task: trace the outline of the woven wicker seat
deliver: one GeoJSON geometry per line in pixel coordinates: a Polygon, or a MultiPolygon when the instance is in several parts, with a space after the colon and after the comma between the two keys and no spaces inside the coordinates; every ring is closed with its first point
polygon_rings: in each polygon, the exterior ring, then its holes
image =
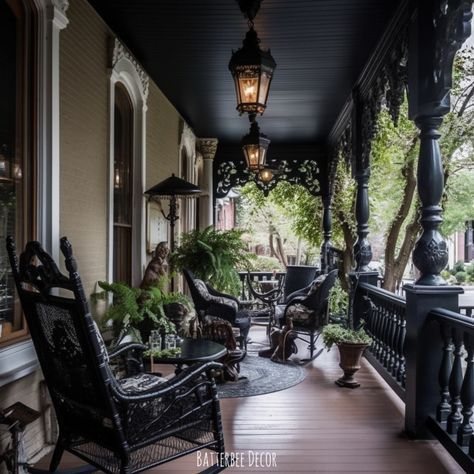
{"type": "Polygon", "coordinates": [[[220,368],[221,364],[211,363],[189,367],[170,380],[143,374],[127,374],[125,379],[116,380],[107,362],[129,350],[142,350],[146,347],[133,343],[119,347],[106,357],[99,333],[90,314],[70,244],[66,238],[60,239],[68,276],[62,275],[55,263],[38,242],[29,242],[17,262],[13,240],[10,236],[7,241],[8,252],[21,303],[30,329],[31,335],[55,409],[59,426],[59,436],[49,470],[55,471],[59,464],[64,450],[71,452],[104,472],[113,473],[128,473],[137,472],[203,448],[223,453],[224,447],[219,404],[214,380],[209,371],[220,368]]]}

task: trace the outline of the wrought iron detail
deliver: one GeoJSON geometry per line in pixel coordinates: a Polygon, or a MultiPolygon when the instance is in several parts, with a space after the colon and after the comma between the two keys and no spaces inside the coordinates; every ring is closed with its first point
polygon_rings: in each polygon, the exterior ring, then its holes
{"type": "Polygon", "coordinates": [[[216,181],[215,194],[218,199],[226,196],[232,188],[246,184],[248,182],[253,181],[266,197],[271,190],[275,188],[278,183],[283,181],[304,186],[313,196],[319,196],[321,193],[320,178],[320,170],[317,162],[313,160],[271,160],[267,163],[274,172],[274,176],[269,182],[265,182],[260,179],[258,175],[248,170],[248,169],[243,161],[238,162],[228,161],[220,163],[217,167],[216,172],[216,181]]]}

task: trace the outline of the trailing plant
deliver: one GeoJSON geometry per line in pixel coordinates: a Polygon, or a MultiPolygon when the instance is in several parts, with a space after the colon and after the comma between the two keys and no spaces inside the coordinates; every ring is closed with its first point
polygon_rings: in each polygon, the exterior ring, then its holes
{"type": "Polygon", "coordinates": [[[367,334],[363,328],[356,330],[345,328],[337,324],[329,324],[324,327],[322,332],[323,342],[325,346],[329,351],[334,344],[348,343],[361,344],[371,344],[372,338],[367,334]]]}
{"type": "Polygon", "coordinates": [[[331,289],[329,295],[328,303],[329,309],[329,314],[332,316],[346,316],[349,302],[349,296],[347,292],[342,287],[338,278],[334,285],[331,289]]]}
{"type": "Polygon", "coordinates": [[[189,269],[199,278],[210,284],[218,290],[238,295],[240,288],[240,282],[236,268],[249,268],[250,259],[246,244],[241,238],[245,230],[234,229],[225,231],[216,230],[211,226],[203,230],[194,230],[183,235],[181,244],[171,256],[171,263],[174,270],[182,271],[185,267],[189,269]]]}

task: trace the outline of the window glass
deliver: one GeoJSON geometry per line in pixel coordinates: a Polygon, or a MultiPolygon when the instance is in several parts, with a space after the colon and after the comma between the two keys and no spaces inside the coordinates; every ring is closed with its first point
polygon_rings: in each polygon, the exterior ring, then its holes
{"type": "Polygon", "coordinates": [[[25,8],[20,0],[0,0],[0,62],[1,66],[0,83],[0,344],[6,343],[27,335],[25,323],[17,297],[4,242],[7,235],[14,236],[18,249],[22,248],[26,241],[34,237],[33,232],[35,221],[33,210],[33,174],[34,150],[30,145],[33,127],[31,120],[32,93],[29,89],[33,87],[32,64],[33,64],[31,43],[30,22],[25,8]]]}
{"type": "Polygon", "coordinates": [[[115,89],[114,131],[114,236],[113,279],[117,282],[131,283],[132,249],[132,223],[133,201],[133,108],[127,92],[121,84],[116,84],[115,89]]]}

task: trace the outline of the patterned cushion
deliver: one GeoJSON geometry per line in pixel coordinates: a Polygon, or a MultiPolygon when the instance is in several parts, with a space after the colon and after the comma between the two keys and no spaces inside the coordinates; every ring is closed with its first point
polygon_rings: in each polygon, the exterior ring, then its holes
{"type": "Polygon", "coordinates": [[[302,323],[306,323],[312,317],[313,311],[305,306],[301,304],[297,303],[288,307],[286,314],[286,316],[292,318],[293,322],[302,323]]]}
{"type": "Polygon", "coordinates": [[[238,305],[236,301],[230,298],[219,296],[211,295],[208,290],[206,284],[202,280],[196,279],[194,281],[196,287],[202,298],[209,302],[213,302],[219,304],[230,306],[236,311],[238,310],[238,305]]]}
{"type": "Polygon", "coordinates": [[[326,275],[321,275],[317,277],[313,282],[308,293],[308,296],[314,294],[318,289],[324,281],[326,279],[326,275]]]}
{"type": "Polygon", "coordinates": [[[141,373],[136,375],[118,380],[119,385],[121,386],[122,390],[128,393],[134,393],[146,391],[156,387],[161,384],[167,381],[167,379],[154,375],[145,373],[141,373]]]}

